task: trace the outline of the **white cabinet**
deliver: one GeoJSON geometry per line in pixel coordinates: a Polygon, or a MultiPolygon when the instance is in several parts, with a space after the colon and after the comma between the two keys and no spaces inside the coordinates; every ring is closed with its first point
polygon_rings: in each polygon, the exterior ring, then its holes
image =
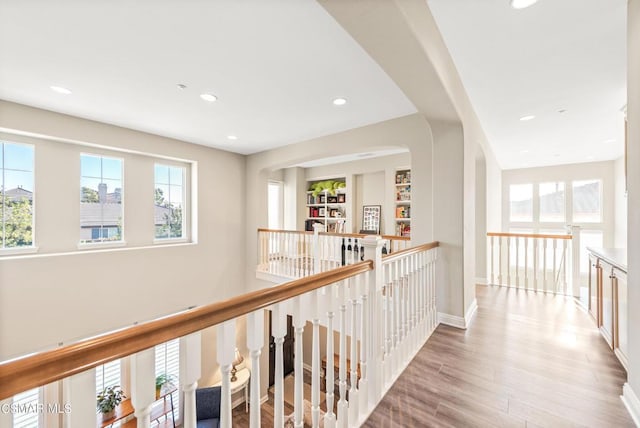
{"type": "Polygon", "coordinates": [[[601,302],[602,312],[602,317],[600,331],[608,344],[612,349],[614,346],[614,301],[613,284],[611,280],[613,268],[610,264],[601,261],[602,271],[603,269],[602,292],[602,298],[601,302]]]}
{"type": "Polygon", "coordinates": [[[621,270],[614,268],[612,278],[614,292],[617,296],[615,309],[616,314],[615,319],[616,319],[614,339],[615,349],[616,354],[624,366],[627,367],[628,343],[628,306],[627,283],[627,274],[621,270]]]}

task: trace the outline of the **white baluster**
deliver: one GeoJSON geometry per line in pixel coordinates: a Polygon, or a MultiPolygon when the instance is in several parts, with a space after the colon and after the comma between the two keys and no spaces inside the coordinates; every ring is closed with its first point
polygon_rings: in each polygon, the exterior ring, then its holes
{"type": "Polygon", "coordinates": [[[358,419],[358,407],[359,399],[357,386],[358,378],[358,359],[357,350],[358,340],[357,335],[358,329],[357,310],[360,280],[361,276],[359,275],[354,278],[349,278],[349,302],[351,303],[350,348],[350,367],[351,371],[350,375],[349,406],[349,420],[353,423],[358,419]]]}
{"type": "Polygon", "coordinates": [[[539,239],[534,237],[533,242],[533,276],[534,290],[537,291],[538,287],[538,266],[539,248],[538,243],[539,245],[539,239]]]}
{"type": "Polygon", "coordinates": [[[252,371],[250,381],[250,428],[259,428],[261,424],[260,389],[260,358],[264,342],[264,309],[247,314],[246,326],[247,328],[247,347],[250,353],[251,361],[251,369],[252,371]]]}
{"type": "Polygon", "coordinates": [[[348,425],[348,404],[346,398],[347,387],[346,372],[346,319],[347,315],[346,310],[346,285],[343,281],[338,291],[340,318],[339,347],[339,385],[340,397],[338,403],[337,423],[339,428],[346,428],[348,425]]]}
{"type": "Polygon", "coordinates": [[[304,407],[303,386],[303,380],[304,376],[303,369],[303,336],[305,321],[303,314],[308,299],[304,296],[298,296],[293,299],[293,322],[295,337],[294,380],[294,425],[298,428],[302,428],[304,423],[303,414],[304,407]]]}
{"type": "Polygon", "coordinates": [[[196,428],[196,407],[195,394],[198,384],[198,380],[201,376],[201,333],[197,332],[187,336],[181,337],[179,341],[179,345],[180,378],[181,388],[184,394],[183,428],[196,428]]]}
{"type": "Polygon", "coordinates": [[[515,271],[516,279],[516,288],[519,288],[520,284],[519,283],[519,268],[520,264],[519,259],[519,237],[515,237],[515,241],[516,249],[515,247],[516,253],[515,271]]]}
{"type": "MultiPolygon", "coordinates": [[[[64,413],[63,418],[63,424],[64,428],[83,428],[95,426],[96,422],[96,381],[95,370],[88,370],[63,379],[63,396],[66,402],[72,404],[72,412],[64,413]]],[[[11,412],[6,412],[0,412],[9,415],[8,420],[11,424],[6,428],[13,427],[11,412]]]]}
{"type": "Polygon", "coordinates": [[[220,428],[230,428],[232,425],[230,372],[232,363],[234,359],[235,343],[235,319],[224,322],[224,323],[217,325],[217,359],[220,366],[221,374],[221,393],[220,416],[220,428]]]}
{"type": "Polygon", "coordinates": [[[332,285],[325,287],[324,292],[325,305],[327,309],[327,331],[326,354],[327,366],[325,374],[325,386],[326,394],[325,398],[327,409],[324,419],[324,424],[326,428],[331,428],[335,427],[336,421],[336,416],[334,412],[334,391],[335,385],[334,362],[334,335],[333,322],[335,307],[335,300],[334,296],[335,290],[338,285],[332,285]]]}
{"type": "Polygon", "coordinates": [[[566,239],[561,240],[563,244],[562,253],[562,275],[563,279],[562,283],[563,289],[563,294],[568,294],[567,283],[567,265],[568,261],[567,256],[567,248],[568,244],[566,239]]]}
{"type": "Polygon", "coordinates": [[[369,293],[370,287],[369,283],[373,277],[365,273],[362,278],[364,282],[361,292],[361,296],[360,349],[360,379],[358,385],[360,401],[359,406],[360,414],[367,414],[369,393],[368,376],[368,363],[370,350],[369,325],[371,321],[369,315],[369,293]]]}
{"type": "Polygon", "coordinates": [[[573,296],[580,296],[580,227],[575,225],[571,227],[571,248],[572,264],[571,287],[573,296]]]}
{"type": "Polygon", "coordinates": [[[494,262],[494,254],[495,250],[494,245],[494,236],[490,236],[490,263],[491,283],[492,285],[495,284],[494,262]]]}
{"type": "Polygon", "coordinates": [[[502,245],[503,237],[500,236],[498,237],[499,249],[498,257],[499,265],[498,279],[500,285],[503,285],[503,278],[502,271],[503,273],[502,266],[502,245]]]}
{"type": "Polygon", "coordinates": [[[385,308],[384,313],[384,339],[383,343],[384,367],[382,386],[383,391],[391,379],[392,361],[391,354],[392,350],[393,330],[393,315],[392,282],[393,268],[391,263],[384,266],[384,300],[383,300],[385,308]]]}
{"type": "Polygon", "coordinates": [[[279,303],[272,306],[272,318],[271,322],[274,339],[276,358],[275,357],[274,394],[274,427],[283,427],[284,423],[284,378],[283,371],[284,367],[283,352],[283,344],[286,333],[286,327],[287,313],[285,303],[279,303]]]}
{"type": "Polygon", "coordinates": [[[512,286],[511,278],[510,263],[511,243],[511,238],[507,236],[507,284],[508,286],[512,286]]]}
{"type": "Polygon", "coordinates": [[[557,239],[553,239],[552,241],[553,249],[553,271],[552,280],[553,290],[554,294],[556,294],[558,290],[557,289],[557,239]]]}
{"type": "Polygon", "coordinates": [[[312,332],[312,363],[311,386],[311,404],[312,426],[315,428],[319,427],[320,417],[320,348],[319,325],[319,312],[318,308],[320,297],[320,291],[318,290],[312,293],[312,301],[310,306],[311,310],[312,324],[313,329],[312,332]]]}
{"type": "Polygon", "coordinates": [[[528,239],[526,236],[524,239],[525,263],[524,267],[525,271],[524,270],[525,278],[525,289],[529,289],[528,278],[528,239]]]}

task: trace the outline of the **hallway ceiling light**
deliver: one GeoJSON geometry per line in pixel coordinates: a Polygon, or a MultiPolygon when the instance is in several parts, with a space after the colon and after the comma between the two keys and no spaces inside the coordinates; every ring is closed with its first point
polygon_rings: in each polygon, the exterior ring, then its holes
{"type": "Polygon", "coordinates": [[[176,85],[178,89],[183,90],[187,88],[188,87],[184,84],[178,84],[176,85]]]}
{"type": "Polygon", "coordinates": [[[533,115],[526,115],[528,116],[524,116],[519,119],[521,121],[528,121],[533,119],[536,117],[533,115]]]}
{"type": "Polygon", "coordinates": [[[207,93],[204,93],[199,96],[205,101],[210,102],[214,102],[218,99],[217,98],[215,95],[207,93]]]}
{"type": "Polygon", "coordinates": [[[347,100],[344,98],[336,98],[333,100],[333,104],[339,106],[346,104],[347,100]]]}
{"type": "Polygon", "coordinates": [[[512,8],[517,9],[524,9],[531,6],[537,2],[539,0],[510,0],[510,4],[512,8]]]}
{"type": "Polygon", "coordinates": [[[72,94],[72,91],[64,87],[58,86],[50,86],[50,89],[54,91],[55,92],[66,95],[72,94]]]}
{"type": "Polygon", "coordinates": [[[237,140],[238,138],[237,136],[233,135],[229,135],[228,134],[227,139],[232,140],[237,140]]]}
{"type": "Polygon", "coordinates": [[[614,139],[608,139],[602,142],[605,144],[611,144],[616,142],[616,140],[614,139]]]}
{"type": "Polygon", "coordinates": [[[521,154],[525,154],[529,153],[529,150],[525,149],[526,150],[521,150],[520,152],[521,154]]]}

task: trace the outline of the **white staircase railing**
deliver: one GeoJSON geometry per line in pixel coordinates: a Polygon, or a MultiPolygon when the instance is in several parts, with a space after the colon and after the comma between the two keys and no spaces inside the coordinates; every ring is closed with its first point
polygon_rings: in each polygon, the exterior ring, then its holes
{"type": "Polygon", "coordinates": [[[575,226],[571,228],[571,234],[560,235],[511,233],[493,232],[487,233],[489,276],[488,280],[489,284],[560,294],[579,296],[580,258],[579,228],[575,226]]]}
{"type": "Polygon", "coordinates": [[[203,343],[209,335],[200,335],[203,329],[216,325],[216,353],[221,375],[220,426],[225,428],[233,426],[230,375],[237,347],[244,353],[250,367],[250,427],[259,427],[261,423],[261,375],[260,356],[265,343],[265,311],[271,311],[272,331],[275,341],[275,391],[273,403],[274,426],[281,427],[291,418],[296,428],[304,425],[334,427],[360,426],[374,409],[395,380],[429,337],[437,325],[435,299],[435,267],[438,243],[427,244],[383,256],[384,239],[370,235],[362,240],[365,260],[279,285],[127,328],[41,353],[0,363],[0,400],[10,400],[15,394],[42,385],[64,381],[60,401],[72,406],[73,412],[61,416],[66,428],[85,428],[97,425],[92,397],[95,393],[95,366],[130,355],[131,388],[125,393],[131,398],[134,420],[123,420],[126,427],[150,428],[154,403],[154,345],[180,337],[180,389],[184,399],[183,427],[196,427],[196,389],[202,385],[201,359],[203,343]],[[288,315],[292,315],[295,335],[294,388],[294,410],[292,415],[285,414],[283,368],[283,346],[288,315]],[[304,394],[303,361],[311,361],[310,404],[304,394]],[[311,324],[312,345],[310,358],[305,359],[302,343],[307,321],[311,324]],[[322,408],[320,375],[322,356],[327,359],[326,382],[326,404],[322,408]],[[238,325],[246,325],[246,343],[238,342],[238,325]],[[326,345],[320,342],[322,330],[326,330],[326,345]],[[305,420],[305,407],[310,408],[311,420],[305,420]],[[338,336],[338,350],[334,349],[334,334],[338,336]]]}

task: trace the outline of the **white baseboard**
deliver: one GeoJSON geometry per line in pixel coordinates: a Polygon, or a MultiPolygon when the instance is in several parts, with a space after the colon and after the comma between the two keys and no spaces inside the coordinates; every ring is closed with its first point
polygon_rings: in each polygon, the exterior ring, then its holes
{"type": "Polygon", "coordinates": [[[448,314],[444,313],[438,312],[438,321],[439,323],[462,329],[465,329],[465,321],[463,317],[448,314]]]}
{"type": "Polygon", "coordinates": [[[623,387],[623,394],[621,398],[633,420],[636,425],[640,427],[640,401],[637,396],[628,383],[625,383],[623,387]]]}
{"type": "Polygon", "coordinates": [[[478,308],[476,298],[474,300],[468,309],[464,317],[457,316],[440,312],[438,312],[438,321],[439,323],[462,329],[466,329],[469,327],[472,320],[478,308]]]}
{"type": "Polygon", "coordinates": [[[482,285],[488,285],[488,281],[487,278],[480,278],[476,277],[475,280],[475,284],[482,285]]]}
{"type": "Polygon", "coordinates": [[[260,398],[260,404],[263,404],[268,401],[268,394],[260,398]]]}
{"type": "Polygon", "coordinates": [[[478,309],[477,300],[476,301],[475,297],[470,306],[465,314],[464,320],[465,324],[465,329],[469,327],[473,318],[475,315],[478,309]]]}

